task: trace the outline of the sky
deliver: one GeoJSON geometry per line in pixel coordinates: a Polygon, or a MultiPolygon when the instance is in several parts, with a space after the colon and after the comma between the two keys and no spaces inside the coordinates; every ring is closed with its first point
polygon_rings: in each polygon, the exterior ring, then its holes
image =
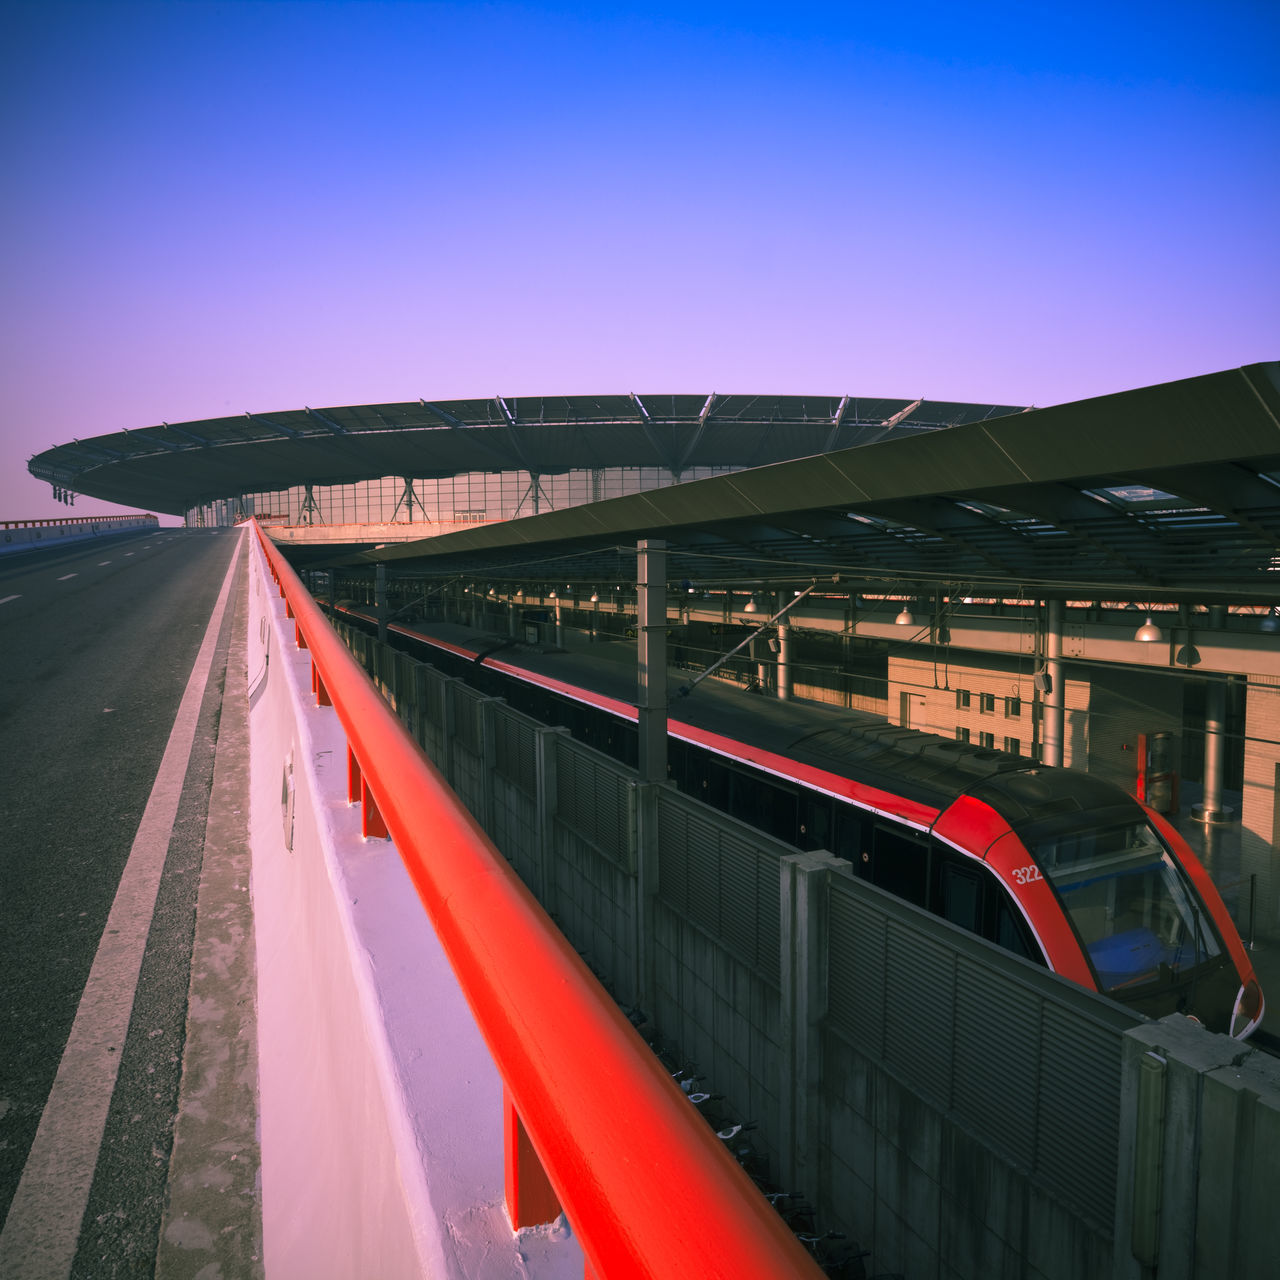
{"type": "Polygon", "coordinates": [[[0,519],[120,511],[82,496],[71,512],[25,470],[31,455],[79,437],[227,414],[386,401],[577,393],[808,393],[1047,405],[1280,357],[1280,6],[1267,0],[1041,3],[536,4],[8,2],[0,61],[0,297],[0,519]]]}

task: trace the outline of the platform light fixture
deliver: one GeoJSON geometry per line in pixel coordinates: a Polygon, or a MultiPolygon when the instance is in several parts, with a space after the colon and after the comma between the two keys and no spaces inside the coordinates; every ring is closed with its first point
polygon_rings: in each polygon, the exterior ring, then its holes
{"type": "Polygon", "coordinates": [[[1158,643],[1164,639],[1162,630],[1153,621],[1149,612],[1145,622],[1135,633],[1134,637],[1135,641],[1146,643],[1158,643]]]}
{"type": "Polygon", "coordinates": [[[895,624],[901,626],[914,626],[915,620],[909,608],[905,604],[902,609],[895,619],[895,624]]]}

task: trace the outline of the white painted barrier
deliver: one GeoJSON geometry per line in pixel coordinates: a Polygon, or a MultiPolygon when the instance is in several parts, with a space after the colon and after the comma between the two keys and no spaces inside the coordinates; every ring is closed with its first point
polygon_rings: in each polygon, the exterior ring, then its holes
{"type": "Polygon", "coordinates": [[[395,848],[388,841],[364,841],[359,834],[359,810],[346,802],[346,744],[332,708],[314,707],[308,655],[295,649],[294,632],[255,540],[251,542],[248,684],[250,694],[252,886],[256,934],[265,1266],[268,1280],[433,1277],[445,1280],[580,1280],[583,1253],[565,1223],[513,1234],[503,1207],[501,1082],[395,848]]]}

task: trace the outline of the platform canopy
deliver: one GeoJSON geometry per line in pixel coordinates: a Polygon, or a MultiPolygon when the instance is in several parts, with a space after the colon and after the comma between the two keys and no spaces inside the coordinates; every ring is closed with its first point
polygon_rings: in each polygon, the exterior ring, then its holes
{"type": "Polygon", "coordinates": [[[634,545],[639,538],[663,538],[671,548],[669,575],[692,582],[801,581],[838,575],[852,590],[886,584],[967,594],[993,592],[1111,599],[1280,604],[1280,362],[1269,362],[1043,409],[971,420],[942,431],[845,448],[676,486],[354,554],[347,563],[386,561],[402,573],[490,575],[501,580],[627,581],[634,576],[634,545]]]}

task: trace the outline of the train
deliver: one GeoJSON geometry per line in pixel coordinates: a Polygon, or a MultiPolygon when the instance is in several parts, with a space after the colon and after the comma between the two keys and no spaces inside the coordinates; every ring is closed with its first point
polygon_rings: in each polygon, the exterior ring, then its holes
{"type": "MultiPolygon", "coordinates": [[[[723,698],[674,698],[668,717],[668,776],[681,790],[799,849],[824,849],[849,862],[858,876],[978,936],[1154,1019],[1178,1011],[1215,1032],[1245,1040],[1262,1022],[1266,1002],[1246,950],[1217,888],[1187,843],[1165,818],[1110,781],[1088,773],[895,725],[868,713],[784,704],[736,693],[739,709],[726,716],[723,698]]],[[[597,663],[588,680],[581,672],[592,660],[569,653],[543,654],[459,627],[391,624],[394,640],[438,668],[633,766],[638,752],[633,666],[597,663]]],[[[346,610],[352,621],[373,622],[357,610],[346,610]]]]}

